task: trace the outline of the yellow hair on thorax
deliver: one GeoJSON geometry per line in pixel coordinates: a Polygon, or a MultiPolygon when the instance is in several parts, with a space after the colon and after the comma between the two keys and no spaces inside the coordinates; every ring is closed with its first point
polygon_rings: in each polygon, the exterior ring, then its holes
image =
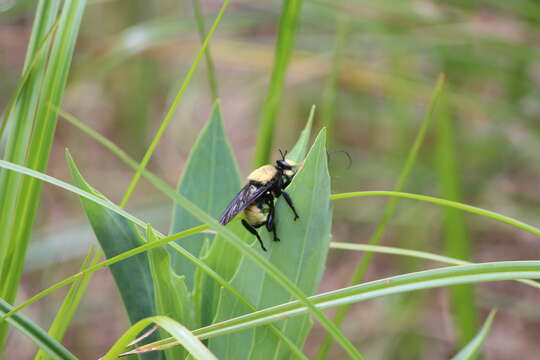
{"type": "Polygon", "coordinates": [[[269,165],[265,165],[261,167],[254,170],[253,172],[249,174],[248,179],[250,181],[256,181],[261,183],[264,184],[266,183],[276,176],[278,170],[274,167],[276,166],[269,165]]]}

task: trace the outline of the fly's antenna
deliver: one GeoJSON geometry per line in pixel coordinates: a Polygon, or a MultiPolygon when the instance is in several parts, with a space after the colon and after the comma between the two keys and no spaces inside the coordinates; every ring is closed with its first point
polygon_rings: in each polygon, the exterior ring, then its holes
{"type": "Polygon", "coordinates": [[[288,152],[286,149],[285,152],[282,152],[282,151],[280,148],[279,151],[281,155],[283,161],[285,161],[285,156],[286,156],[288,152]]]}

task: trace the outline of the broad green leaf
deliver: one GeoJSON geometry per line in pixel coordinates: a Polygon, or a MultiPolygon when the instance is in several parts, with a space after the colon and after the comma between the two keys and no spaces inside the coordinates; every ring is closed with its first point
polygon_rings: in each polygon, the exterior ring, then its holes
{"type": "MultiPolygon", "coordinates": [[[[14,314],[13,316],[7,319],[7,322],[18,330],[35,344],[42,350],[46,352],[51,358],[56,359],[77,360],[77,358],[44,330],[21,314],[14,314]]],[[[13,307],[0,298],[0,316],[12,310],[13,307]]]]}
{"type": "MultiPolygon", "coordinates": [[[[272,242],[271,238],[265,230],[258,230],[269,251],[263,254],[271,263],[277,267],[296,285],[307,294],[313,294],[317,288],[324,269],[330,240],[331,210],[329,199],[330,187],[325,146],[325,132],[321,131],[305,161],[304,166],[287,189],[300,216],[297,221],[293,221],[292,211],[287,205],[283,198],[278,199],[276,207],[277,217],[276,221],[277,229],[281,242],[272,242]]],[[[267,327],[210,340],[209,347],[222,358],[250,358],[255,359],[276,357],[276,359],[290,356],[289,350],[285,348],[280,340],[267,327]]],[[[260,309],[292,300],[292,296],[249,259],[244,258],[232,280],[232,285],[260,309]]],[[[275,325],[298,346],[302,346],[311,324],[307,316],[296,319],[279,322],[275,325]]],[[[222,292],[216,321],[220,321],[249,312],[246,307],[228,294],[222,292]]],[[[252,245],[261,252],[258,243],[252,245]]]]}
{"type": "MultiPolygon", "coordinates": [[[[114,278],[125,306],[130,321],[134,323],[142,319],[155,314],[155,308],[153,284],[147,254],[141,253],[109,267],[114,278]]],[[[124,218],[100,205],[82,198],[81,202],[98,240],[107,258],[110,258],[144,244],[145,241],[135,226],[124,218]]],[[[75,183],[82,189],[106,200],[104,196],[90,186],[81,175],[69,153],[67,153],[67,160],[75,183]]]]}
{"type": "MultiPolygon", "coordinates": [[[[165,316],[155,316],[141,320],[125,332],[122,336],[102,359],[107,360],[117,359],[124,349],[131,341],[137,338],[138,334],[150,324],[155,323],[166,331],[196,359],[201,360],[218,360],[204,345],[204,344],[186,328],[182,325],[174,320],[165,316]]],[[[137,352],[129,352],[133,353],[137,352]]]]}
{"type": "MultiPolygon", "coordinates": [[[[148,252],[150,267],[154,283],[154,288],[156,307],[156,313],[159,315],[166,315],[188,328],[193,328],[195,324],[194,316],[195,316],[191,293],[187,289],[185,283],[185,277],[176,275],[171,266],[170,255],[163,247],[157,247],[148,252]]],[[[185,358],[186,354],[183,349],[178,347],[166,350],[166,355],[167,359],[178,359],[185,358]]],[[[147,232],[147,238],[150,242],[158,240],[152,229],[149,225],[147,232]]]]}
{"type": "Polygon", "coordinates": [[[472,360],[476,359],[481,347],[485,340],[488,334],[492,324],[494,317],[496,313],[496,310],[492,310],[489,314],[484,324],[473,339],[457,354],[451,360],[472,360]]]}
{"type": "MultiPolygon", "coordinates": [[[[198,139],[192,149],[178,186],[178,192],[183,195],[213,217],[218,218],[229,202],[241,187],[240,176],[231,149],[224,132],[219,106],[216,102],[210,121],[201,132],[198,139]]],[[[176,205],[174,209],[171,232],[174,233],[188,229],[201,224],[200,220],[196,219],[190,212],[180,206],[176,205]]],[[[195,266],[189,261],[175,253],[171,253],[173,268],[178,275],[185,275],[188,289],[193,289],[194,281],[195,266]]],[[[181,245],[195,256],[199,256],[205,240],[215,236],[204,234],[198,234],[187,239],[183,239],[181,245]]]]}
{"type": "MultiPolygon", "coordinates": [[[[62,339],[68,327],[72,321],[74,315],[91,279],[92,273],[86,273],[85,275],[73,283],[68,292],[49,329],[48,334],[55,339],[59,341],[62,339]]],[[[95,265],[99,260],[102,254],[99,250],[94,252],[93,246],[84,260],[80,270],[83,271],[89,267],[95,265]]],[[[41,348],[36,355],[35,360],[43,360],[48,359],[51,357],[41,348]]]]}
{"type": "MultiPolygon", "coordinates": [[[[226,280],[230,280],[236,271],[241,258],[240,253],[229,245],[220,235],[217,235],[208,253],[203,259],[210,267],[218,273],[226,280]]],[[[211,323],[215,316],[218,304],[219,295],[221,287],[217,283],[201,273],[200,284],[200,291],[195,291],[195,296],[201,297],[200,304],[202,315],[202,321],[201,325],[207,325],[211,323]]],[[[307,150],[314,114],[315,107],[312,107],[308,121],[297,142],[287,157],[298,162],[304,159],[307,150]]],[[[248,239],[255,241],[253,237],[244,229],[240,222],[234,222],[229,225],[230,229],[241,238],[248,239]]],[[[235,192],[239,190],[241,185],[238,185],[235,192]]]]}

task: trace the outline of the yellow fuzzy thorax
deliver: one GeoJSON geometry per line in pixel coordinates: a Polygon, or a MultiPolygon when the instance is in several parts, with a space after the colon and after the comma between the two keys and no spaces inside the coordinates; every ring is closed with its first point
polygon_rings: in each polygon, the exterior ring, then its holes
{"type": "Polygon", "coordinates": [[[263,166],[258,168],[249,174],[248,179],[250,181],[254,181],[262,183],[266,183],[276,176],[277,170],[275,166],[271,165],[265,165],[263,166]]]}

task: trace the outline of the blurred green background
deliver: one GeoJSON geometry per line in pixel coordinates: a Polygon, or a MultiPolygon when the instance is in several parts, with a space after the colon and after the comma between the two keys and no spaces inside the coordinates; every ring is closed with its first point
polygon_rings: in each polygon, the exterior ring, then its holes
{"type": "MultiPolygon", "coordinates": [[[[353,159],[351,169],[339,151],[330,156],[334,192],[393,189],[424,116],[438,74],[446,74],[445,90],[405,191],[451,198],[506,214],[532,224],[540,224],[540,166],[540,3],[532,0],[497,1],[361,0],[352,1],[305,0],[279,113],[273,151],[291,147],[305,123],[312,103],[317,106],[316,125],[330,124],[330,150],[346,150],[353,159]]],[[[63,107],[140,160],[201,44],[191,1],[155,0],[91,0],[84,16],[63,107]]],[[[261,109],[269,81],[282,2],[236,0],[229,7],[211,43],[226,130],[244,175],[251,170],[261,109]]],[[[366,357],[373,359],[446,359],[460,346],[447,288],[373,300],[353,307],[342,328],[366,357]]],[[[383,244],[463,257],[469,253],[471,261],[522,260],[539,258],[540,242],[529,234],[480,217],[457,218],[432,205],[405,200],[400,202],[383,239],[383,244]],[[455,248],[454,236],[464,239],[455,248]]],[[[19,298],[25,298],[77,271],[82,257],[95,240],[77,198],[66,192],[45,184],[19,298]]],[[[474,288],[475,301],[481,314],[496,306],[500,309],[485,347],[485,359],[532,358],[540,352],[539,291],[512,282],[482,284],[474,288]]],[[[82,358],[98,358],[129,325],[109,272],[97,272],[63,343],[82,358]]],[[[213,103],[205,67],[201,64],[148,168],[174,184],[198,133],[209,117],[213,103]]],[[[47,173],[70,182],[63,152],[68,146],[89,182],[118,203],[133,172],[101,146],[61,119],[47,173]]],[[[34,0],[0,1],[0,103],[4,109],[19,80],[35,8],[34,0]]],[[[334,241],[368,243],[388,199],[364,198],[334,203],[334,241]]],[[[166,231],[171,203],[145,182],[141,182],[128,209],[166,231]]],[[[332,249],[320,291],[346,286],[362,254],[332,249]]],[[[439,266],[431,263],[377,254],[366,275],[367,280],[439,266]]],[[[25,312],[37,322],[48,325],[64,293],[58,292],[44,299],[25,312]]],[[[20,336],[13,333],[9,340],[7,358],[32,357],[34,349],[20,336]]],[[[316,326],[304,349],[312,358],[325,333],[316,326]]],[[[221,6],[220,1],[204,0],[201,8],[209,24],[221,6]]],[[[342,350],[334,346],[330,358],[342,358],[342,350]]]]}

